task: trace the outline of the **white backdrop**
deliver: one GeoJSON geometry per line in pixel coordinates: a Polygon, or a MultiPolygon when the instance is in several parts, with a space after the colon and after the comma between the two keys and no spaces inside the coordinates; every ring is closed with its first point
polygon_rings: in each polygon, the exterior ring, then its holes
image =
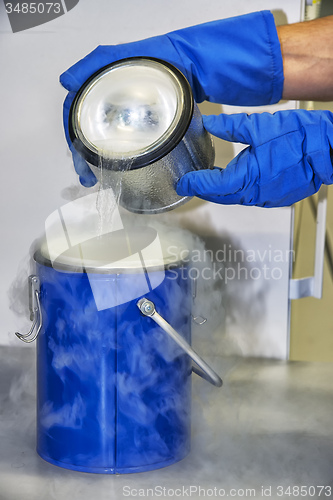
{"type": "MultiPolygon", "coordinates": [[[[300,0],[236,0],[232,2],[217,0],[170,0],[166,2],[153,0],[97,0],[80,0],[79,4],[67,14],[47,24],[19,33],[12,34],[2,1],[0,4],[0,58],[1,76],[0,109],[1,213],[1,278],[0,282],[1,312],[0,344],[15,344],[19,342],[12,334],[17,329],[27,329],[29,318],[19,317],[10,310],[8,292],[20,265],[25,261],[32,241],[42,233],[46,217],[67,201],[71,186],[78,186],[78,180],[72,166],[62,128],[62,103],[66,93],[58,82],[59,74],[100,44],[114,44],[132,41],[207,21],[264,9],[275,9],[279,22],[297,22],[300,18],[300,0]]],[[[261,355],[283,357],[287,356],[288,324],[288,286],[289,270],[288,263],[283,263],[283,279],[266,284],[261,290],[255,282],[253,288],[240,285],[232,292],[221,337],[220,348],[248,355],[261,355]]],[[[248,209],[241,207],[225,207],[193,201],[176,215],[187,220],[190,227],[196,219],[196,231],[208,237],[220,235],[222,239],[245,248],[289,248],[291,209],[275,210],[248,209]]],[[[218,144],[216,164],[224,165],[235,152],[230,145],[218,144]]],[[[223,110],[205,103],[201,109],[206,112],[223,110]]],[[[283,103],[283,107],[292,107],[295,103],[283,103]]]]}

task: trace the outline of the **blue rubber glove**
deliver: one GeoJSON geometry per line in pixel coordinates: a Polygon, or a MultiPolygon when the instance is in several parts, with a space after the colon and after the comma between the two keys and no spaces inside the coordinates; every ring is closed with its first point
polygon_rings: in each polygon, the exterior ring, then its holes
{"type": "Polygon", "coordinates": [[[83,83],[100,68],[119,59],[137,56],[156,57],[171,63],[183,72],[191,86],[194,98],[198,103],[204,100],[233,105],[259,105],[275,103],[281,99],[283,86],[283,66],[280,45],[273,16],[268,10],[242,16],[211,22],[140,41],[126,44],[111,46],[100,46],[61,75],[60,82],[70,93],[65,102],[64,111],[64,125],[67,140],[74,157],[74,164],[82,183],[89,185],[97,181],[86,164],[84,165],[70,143],[68,135],[68,111],[75,94],[83,83]]]}
{"type": "Polygon", "coordinates": [[[264,207],[277,207],[288,206],[317,192],[321,185],[333,183],[332,151],[333,141],[333,113],[326,111],[291,110],[277,112],[273,114],[265,113],[248,115],[244,113],[231,115],[224,115],[204,117],[204,124],[207,130],[214,135],[228,141],[237,142],[250,145],[238,154],[224,169],[218,168],[187,173],[178,182],[177,193],[182,196],[194,196],[217,203],[226,204],[254,205],[264,207]]]}
{"type": "Polygon", "coordinates": [[[76,93],[74,92],[69,92],[66,97],[63,107],[63,122],[66,139],[70,150],[72,154],[73,162],[75,170],[79,176],[80,183],[85,187],[91,187],[95,185],[97,181],[95,176],[84,159],[75,149],[70,139],[69,134],[68,125],[69,113],[71,105],[75,97],[76,93]]]}

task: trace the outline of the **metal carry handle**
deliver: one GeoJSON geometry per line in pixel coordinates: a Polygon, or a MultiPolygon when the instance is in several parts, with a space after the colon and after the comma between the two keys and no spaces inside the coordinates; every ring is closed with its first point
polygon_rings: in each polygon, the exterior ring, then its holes
{"type": "Polygon", "coordinates": [[[157,312],[154,303],[146,298],[142,298],[137,303],[137,305],[143,315],[150,317],[185,351],[198,366],[199,369],[194,366],[193,371],[217,387],[221,387],[223,383],[221,378],[217,374],[192,348],[184,338],[163,318],[157,312]]]}
{"type": "Polygon", "coordinates": [[[34,275],[28,277],[29,283],[29,300],[30,318],[33,323],[28,333],[24,334],[17,332],[14,333],[19,339],[26,343],[30,343],[34,341],[37,337],[41,329],[42,325],[42,316],[40,302],[39,298],[40,294],[40,281],[38,277],[34,275]]]}

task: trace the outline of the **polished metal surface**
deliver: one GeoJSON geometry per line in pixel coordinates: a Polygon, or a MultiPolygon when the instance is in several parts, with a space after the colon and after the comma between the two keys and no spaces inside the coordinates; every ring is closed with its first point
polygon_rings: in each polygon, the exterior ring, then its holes
{"type": "Polygon", "coordinates": [[[189,172],[213,167],[215,156],[212,138],[204,128],[200,112],[193,98],[191,88],[183,74],[177,69],[163,61],[146,58],[129,58],[107,66],[85,83],[78,92],[71,108],[69,123],[69,133],[74,146],[88,163],[103,188],[107,189],[112,188],[120,204],[132,213],[153,214],[171,210],[186,202],[190,198],[178,196],[175,189],[178,181],[183,175],[189,172]]]}
{"type": "Polygon", "coordinates": [[[89,164],[92,170],[104,187],[114,189],[121,205],[131,212],[145,214],[155,214],[171,210],[185,203],[191,197],[182,197],[177,195],[175,188],[178,181],[185,173],[206,168],[213,168],[215,156],[212,138],[203,127],[201,114],[196,104],[195,104],[191,123],[184,137],[171,152],[159,160],[146,166],[132,170],[130,159],[122,171],[103,168],[103,159],[99,166],[89,164]]]}
{"type": "MultiPolygon", "coordinates": [[[[234,498],[246,498],[244,490],[252,490],[251,498],[263,500],[263,487],[270,499],[295,497],[278,495],[277,487],[310,486],[330,486],[333,482],[332,464],[333,460],[333,390],[332,385],[333,363],[291,363],[269,360],[210,357],[224,378],[224,390],[220,391],[198,378],[193,378],[192,433],[192,449],[190,455],[179,463],[153,472],[116,476],[104,476],[65,470],[43,461],[35,452],[35,348],[23,347],[0,347],[0,439],[0,500],[67,500],[116,499],[140,497],[154,499],[161,498],[156,487],[171,491],[193,487],[191,498],[195,500],[203,498],[203,490],[225,489],[225,499],[232,489],[234,498]]],[[[329,498],[317,494],[314,498],[329,498]]]]}
{"type": "Polygon", "coordinates": [[[90,149],[101,154],[105,158],[109,158],[121,160],[138,156],[157,149],[161,143],[167,141],[174,130],[180,118],[184,102],[181,84],[174,73],[166,66],[152,60],[138,59],[112,66],[98,74],[83,91],[77,104],[77,112],[74,116],[75,120],[75,126],[82,141],[90,149]]]}

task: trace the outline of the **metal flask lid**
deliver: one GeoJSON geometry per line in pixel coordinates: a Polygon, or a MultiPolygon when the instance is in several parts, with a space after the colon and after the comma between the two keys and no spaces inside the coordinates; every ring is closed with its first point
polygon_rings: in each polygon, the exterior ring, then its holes
{"type": "Polygon", "coordinates": [[[104,188],[119,187],[119,203],[131,211],[141,213],[156,213],[168,210],[188,199],[177,195],[175,188],[176,182],[184,172],[186,153],[193,164],[193,154],[188,152],[189,145],[181,144],[186,133],[190,126],[195,106],[189,84],[181,72],[168,63],[152,58],[137,57],[122,60],[104,67],[85,82],[78,92],[70,110],[69,121],[69,132],[72,143],[81,156],[87,161],[104,188]]]}

